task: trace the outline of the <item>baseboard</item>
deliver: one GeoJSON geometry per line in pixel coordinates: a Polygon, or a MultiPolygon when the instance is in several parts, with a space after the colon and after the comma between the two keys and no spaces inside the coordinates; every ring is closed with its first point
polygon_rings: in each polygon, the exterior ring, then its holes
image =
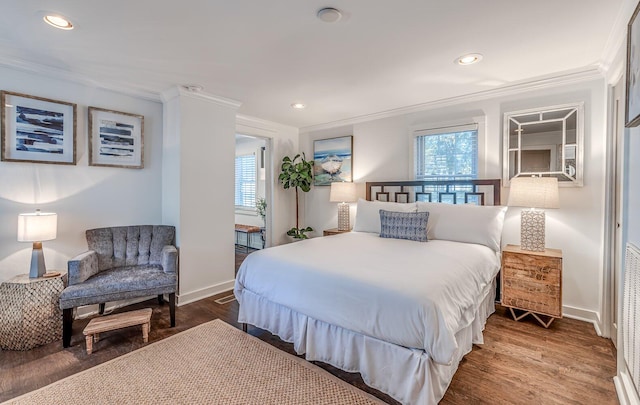
{"type": "Polygon", "coordinates": [[[235,284],[235,279],[224,282],[194,291],[177,295],[176,305],[179,306],[183,305],[203,299],[220,293],[229,291],[233,289],[235,284]]]}
{"type": "Polygon", "coordinates": [[[620,405],[630,405],[628,399],[627,400],[626,390],[621,380],[620,376],[615,376],[613,379],[618,399],[620,405]]]}
{"type": "Polygon", "coordinates": [[[578,320],[590,323],[592,323],[596,332],[598,336],[603,336],[601,327],[600,326],[600,316],[598,312],[569,306],[563,305],[563,316],[569,318],[578,320]]]}
{"type": "Polygon", "coordinates": [[[620,372],[617,376],[614,377],[614,383],[619,401],[621,405],[640,405],[640,398],[638,398],[638,394],[636,393],[635,388],[628,374],[624,372],[620,372]]]}

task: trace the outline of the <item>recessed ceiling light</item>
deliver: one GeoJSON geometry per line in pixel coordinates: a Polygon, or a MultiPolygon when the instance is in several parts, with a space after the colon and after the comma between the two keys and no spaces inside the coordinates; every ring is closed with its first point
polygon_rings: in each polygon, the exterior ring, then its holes
{"type": "Polygon", "coordinates": [[[67,30],[72,30],[74,27],[72,23],[67,19],[61,16],[57,15],[46,15],[42,18],[46,23],[56,28],[67,30]]]}
{"type": "Polygon", "coordinates": [[[291,104],[291,107],[295,109],[303,109],[307,106],[305,104],[301,103],[295,103],[291,104]]]}
{"type": "Polygon", "coordinates": [[[473,54],[468,54],[461,56],[455,60],[455,64],[456,63],[460,65],[469,65],[474,64],[482,60],[483,59],[483,55],[476,53],[471,53],[473,54]]]}
{"type": "Polygon", "coordinates": [[[322,21],[328,23],[334,23],[338,21],[342,18],[342,13],[337,9],[329,7],[320,9],[317,13],[317,17],[322,21]]]}

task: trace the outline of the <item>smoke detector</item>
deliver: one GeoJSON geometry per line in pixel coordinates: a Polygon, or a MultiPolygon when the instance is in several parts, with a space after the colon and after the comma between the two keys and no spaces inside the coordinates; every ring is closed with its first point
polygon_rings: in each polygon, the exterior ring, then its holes
{"type": "Polygon", "coordinates": [[[342,18],[342,13],[337,9],[328,7],[318,10],[317,14],[317,18],[324,22],[329,23],[334,23],[338,21],[342,18]]]}

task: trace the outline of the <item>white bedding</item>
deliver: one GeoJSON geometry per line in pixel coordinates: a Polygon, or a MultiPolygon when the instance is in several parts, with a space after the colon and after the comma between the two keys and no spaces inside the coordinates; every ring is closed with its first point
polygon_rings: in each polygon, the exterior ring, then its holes
{"type": "Polygon", "coordinates": [[[352,232],[334,236],[314,239],[266,249],[249,255],[242,264],[236,280],[235,292],[242,313],[242,296],[245,289],[251,294],[288,308],[317,320],[403,347],[423,349],[435,363],[446,364],[456,361],[458,344],[456,334],[471,324],[478,308],[500,267],[498,255],[486,246],[440,240],[433,240],[426,243],[383,238],[371,233],[352,232]]]}

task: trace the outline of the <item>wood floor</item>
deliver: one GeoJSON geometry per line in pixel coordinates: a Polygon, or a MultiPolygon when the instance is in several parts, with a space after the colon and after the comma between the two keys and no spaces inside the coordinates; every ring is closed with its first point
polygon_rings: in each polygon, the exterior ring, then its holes
{"type": "MultiPolygon", "coordinates": [[[[485,344],[476,346],[463,360],[441,404],[618,404],[612,379],[616,371],[614,348],[609,340],[598,337],[590,324],[569,319],[556,320],[548,330],[530,321],[514,322],[503,307],[498,306],[496,313],[489,318],[484,334],[485,344]]],[[[90,319],[74,321],[71,348],[63,349],[61,340],[26,352],[0,351],[0,402],[7,400],[144,346],[139,328],[130,328],[101,334],[100,341],[94,345],[93,354],[87,356],[82,331],[90,319]]],[[[220,305],[213,301],[231,293],[227,293],[176,308],[176,328],[169,328],[169,305],[160,306],[155,299],[126,307],[119,311],[147,308],[153,309],[149,342],[154,342],[202,323],[219,318],[237,327],[238,301],[220,305]]],[[[344,372],[322,363],[316,363],[338,377],[392,404],[397,403],[387,396],[366,386],[358,374],[344,372]]],[[[284,342],[267,332],[250,327],[248,332],[289,353],[293,353],[292,345],[284,342]]]]}

